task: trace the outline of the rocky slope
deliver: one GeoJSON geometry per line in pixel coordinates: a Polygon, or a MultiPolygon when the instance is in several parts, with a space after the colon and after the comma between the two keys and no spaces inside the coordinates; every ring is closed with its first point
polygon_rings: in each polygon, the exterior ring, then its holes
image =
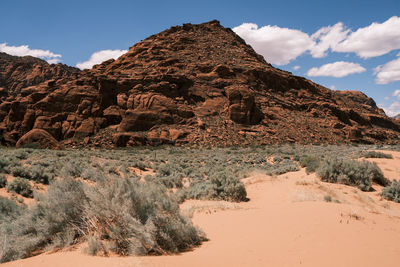
{"type": "MultiPolygon", "coordinates": [[[[65,144],[79,144],[105,147],[164,143],[210,145],[276,144],[281,142],[314,143],[358,142],[369,143],[398,143],[400,134],[400,123],[386,116],[373,100],[359,91],[333,91],[305,79],[275,68],[268,63],[231,30],[220,25],[217,20],[202,24],[177,26],[150,37],[130,48],[128,52],[116,60],[108,60],[90,70],[80,71],[60,65],[43,64],[40,78],[31,79],[36,67],[25,67],[27,74],[26,78],[11,79],[3,72],[7,64],[0,63],[0,85],[15,93],[2,98],[0,106],[0,128],[3,134],[3,143],[15,144],[19,138],[32,129],[43,129],[65,144]]],[[[13,59],[10,64],[15,64],[20,59],[13,59]]]]}

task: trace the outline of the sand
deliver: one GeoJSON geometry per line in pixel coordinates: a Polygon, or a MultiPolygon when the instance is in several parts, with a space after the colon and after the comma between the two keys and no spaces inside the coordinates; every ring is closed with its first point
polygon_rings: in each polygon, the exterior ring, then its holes
{"type": "MultiPolygon", "coordinates": [[[[399,266],[400,258],[400,204],[381,199],[380,195],[381,187],[374,185],[376,192],[363,192],[353,187],[336,184],[322,183],[314,174],[308,175],[303,170],[274,177],[254,173],[244,181],[251,201],[244,203],[188,201],[181,207],[184,213],[193,216],[194,223],[204,230],[210,240],[192,251],[170,256],[130,257],[96,257],[85,255],[77,248],[67,251],[45,254],[5,264],[3,266],[27,266],[31,267],[42,266],[140,266],[399,266]],[[328,194],[332,201],[326,202],[328,194]]],[[[400,178],[400,152],[390,152],[395,159],[370,159],[379,165],[387,177],[391,179],[400,178]]]]}

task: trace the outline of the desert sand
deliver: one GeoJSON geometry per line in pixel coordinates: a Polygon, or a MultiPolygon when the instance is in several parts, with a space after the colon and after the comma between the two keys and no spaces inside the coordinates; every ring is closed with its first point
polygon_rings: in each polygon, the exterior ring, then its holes
{"type": "MultiPolygon", "coordinates": [[[[196,249],[179,255],[138,257],[99,257],[86,255],[81,252],[81,248],[71,248],[67,251],[48,253],[33,257],[4,264],[5,267],[18,266],[40,267],[53,266],[225,266],[399,266],[400,258],[400,204],[384,200],[380,198],[381,187],[374,185],[375,192],[363,192],[353,187],[322,182],[313,174],[308,175],[303,168],[302,170],[275,177],[254,173],[244,180],[250,201],[244,203],[188,201],[182,205],[182,212],[193,216],[193,220],[207,235],[209,240],[196,249]],[[329,203],[327,195],[332,199],[329,203]]],[[[393,154],[394,159],[370,159],[380,166],[386,177],[391,179],[400,178],[400,152],[384,152],[393,154]]]]}

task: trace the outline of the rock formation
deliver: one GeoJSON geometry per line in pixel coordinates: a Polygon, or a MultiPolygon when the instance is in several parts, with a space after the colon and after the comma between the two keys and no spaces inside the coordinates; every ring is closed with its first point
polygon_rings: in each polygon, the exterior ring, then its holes
{"type": "Polygon", "coordinates": [[[74,144],[105,147],[170,143],[174,144],[211,145],[235,145],[291,143],[336,143],[351,142],[374,143],[398,143],[400,139],[400,122],[386,116],[382,109],[377,107],[374,100],[357,91],[333,91],[303,78],[275,68],[268,63],[230,29],[222,27],[217,20],[197,25],[187,24],[176,26],[148,38],[130,48],[128,52],[116,60],[108,60],[88,70],[80,71],[64,65],[51,65],[34,58],[19,58],[1,55],[0,60],[0,85],[2,95],[0,107],[0,129],[5,144],[15,144],[19,138],[32,129],[43,129],[65,145],[74,144]],[[9,71],[19,62],[25,60],[26,64],[17,71],[9,71]]]}

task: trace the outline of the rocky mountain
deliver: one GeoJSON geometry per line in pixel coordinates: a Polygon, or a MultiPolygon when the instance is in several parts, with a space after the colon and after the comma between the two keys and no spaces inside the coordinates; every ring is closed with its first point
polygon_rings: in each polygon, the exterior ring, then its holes
{"type": "Polygon", "coordinates": [[[62,65],[49,65],[36,59],[11,57],[6,63],[0,62],[0,85],[8,92],[0,104],[0,128],[5,144],[15,144],[21,137],[32,129],[43,129],[65,145],[74,144],[108,147],[167,143],[201,145],[235,145],[291,143],[334,143],[351,142],[374,143],[398,143],[400,139],[400,122],[386,116],[382,109],[377,107],[374,100],[357,91],[332,91],[309,80],[275,68],[269,64],[229,28],[224,28],[217,20],[197,25],[187,24],[176,26],[148,38],[130,48],[128,52],[116,60],[109,60],[88,70],[81,71],[62,65]],[[6,72],[21,61],[27,62],[13,78],[6,72]]]}

